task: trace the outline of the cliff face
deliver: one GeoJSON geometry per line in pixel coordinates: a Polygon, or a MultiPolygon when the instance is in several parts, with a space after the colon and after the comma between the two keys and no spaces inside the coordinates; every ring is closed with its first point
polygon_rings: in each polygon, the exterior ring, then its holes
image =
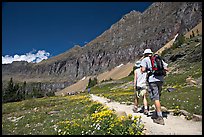
{"type": "Polygon", "coordinates": [[[24,62],[15,62],[11,64],[2,65],[2,80],[8,80],[11,76],[12,78],[21,81],[41,82],[52,83],[60,82],[64,84],[66,81],[66,86],[72,84],[85,76],[98,74],[111,69],[121,64],[125,64],[129,62],[134,62],[138,58],[140,58],[145,48],[151,48],[155,52],[175,36],[177,33],[184,34],[202,21],[202,2],[155,2],[147,10],[142,13],[136,11],[132,11],[124,16],[107,30],[105,32],[83,47],[76,46],[68,51],[52,58],[43,61],[37,64],[33,64],[24,62]]]}

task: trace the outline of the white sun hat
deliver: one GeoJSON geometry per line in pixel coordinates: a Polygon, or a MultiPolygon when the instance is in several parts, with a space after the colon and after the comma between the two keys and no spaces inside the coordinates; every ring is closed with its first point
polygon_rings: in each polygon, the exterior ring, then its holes
{"type": "Polygon", "coordinates": [[[145,49],[144,53],[142,54],[152,54],[153,52],[152,53],[151,49],[145,49]]]}
{"type": "Polygon", "coordinates": [[[135,64],[136,67],[139,68],[141,64],[141,61],[137,61],[135,64]]]}

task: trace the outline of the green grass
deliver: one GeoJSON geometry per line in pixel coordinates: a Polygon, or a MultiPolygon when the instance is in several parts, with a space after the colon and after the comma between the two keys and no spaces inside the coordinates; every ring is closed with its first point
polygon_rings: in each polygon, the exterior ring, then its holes
{"type": "Polygon", "coordinates": [[[95,94],[99,96],[103,96],[107,98],[111,99],[115,101],[122,102],[133,102],[134,92],[132,92],[133,90],[133,86],[131,84],[127,84],[132,78],[132,76],[129,76],[125,78],[117,81],[119,82],[114,84],[109,83],[109,84],[98,85],[92,88],[91,91],[92,94],[95,94]],[[126,101],[129,100],[131,101],[126,101]]]}
{"type": "Polygon", "coordinates": [[[91,101],[88,93],[78,94],[78,95],[62,97],[52,97],[32,99],[27,100],[18,102],[4,103],[2,107],[2,134],[5,135],[126,135],[141,135],[143,130],[144,125],[139,122],[141,117],[134,117],[134,119],[131,119],[131,115],[127,117],[117,117],[114,111],[110,110],[99,103],[91,101]],[[50,112],[55,112],[57,113],[50,114],[50,112]]]}
{"type": "MultiPolygon", "coordinates": [[[[131,75],[117,81],[119,82],[116,84],[105,84],[102,86],[98,85],[94,87],[92,87],[91,92],[92,94],[96,94],[96,95],[105,97],[114,101],[115,101],[129,105],[134,103],[134,98],[133,81],[133,75],[131,75]]],[[[152,106],[153,102],[151,102],[149,98],[147,98],[148,101],[152,106]]],[[[140,98],[139,103],[139,105],[142,105],[142,101],[140,98]]]]}
{"type": "Polygon", "coordinates": [[[197,114],[202,115],[202,88],[198,88],[194,86],[191,87],[187,87],[179,88],[175,91],[173,92],[167,92],[163,91],[161,98],[161,104],[165,106],[169,109],[175,109],[177,105],[179,108],[187,111],[192,114],[197,114]]]}
{"type": "Polygon", "coordinates": [[[180,85],[185,86],[186,84],[186,79],[190,76],[192,76],[192,78],[197,79],[201,77],[202,77],[202,64],[201,62],[197,63],[198,62],[194,63],[191,63],[191,66],[187,66],[190,68],[183,68],[182,63],[179,67],[180,71],[182,71],[181,73],[175,74],[171,74],[173,73],[168,74],[165,78],[165,85],[175,86],[176,85],[180,85]]]}
{"type": "Polygon", "coordinates": [[[180,109],[183,109],[191,113],[198,114],[202,115],[202,86],[194,85],[190,85],[186,82],[186,78],[187,78],[190,76],[196,80],[202,76],[202,62],[194,62],[196,63],[191,63],[190,66],[186,67],[187,66],[181,63],[180,62],[179,69],[183,70],[182,71],[182,73],[178,74],[173,74],[171,73],[165,77],[165,82],[163,88],[164,89],[162,93],[161,99],[163,104],[168,108],[174,108],[178,105],[180,109]],[[176,89],[176,91],[172,92],[166,92],[166,88],[168,87],[172,87],[176,89]]]}
{"type": "Polygon", "coordinates": [[[56,134],[58,133],[54,131],[54,125],[59,121],[66,119],[72,119],[84,117],[86,116],[86,109],[87,111],[86,105],[92,104],[91,103],[91,101],[89,101],[81,102],[82,99],[85,99],[85,97],[75,96],[77,97],[54,97],[35,99],[27,100],[19,102],[9,103],[3,104],[3,109],[2,113],[3,115],[2,121],[2,125],[3,133],[8,134],[15,134],[20,135],[29,134],[33,134],[37,135],[40,134],[44,135],[49,134],[56,134]],[[20,117],[23,116],[18,122],[13,122],[9,120],[9,117],[20,117]],[[59,113],[53,114],[49,114],[47,113],[51,111],[59,111],[59,113]]]}

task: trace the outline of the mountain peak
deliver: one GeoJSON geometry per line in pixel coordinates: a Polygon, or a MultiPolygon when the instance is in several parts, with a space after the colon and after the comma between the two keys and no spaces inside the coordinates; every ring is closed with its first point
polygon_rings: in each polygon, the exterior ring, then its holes
{"type": "Polygon", "coordinates": [[[7,74],[11,74],[14,78],[19,79],[17,75],[26,75],[30,77],[30,79],[34,79],[34,77],[39,80],[54,78],[56,81],[60,80],[66,82],[72,83],[85,77],[90,76],[97,75],[112,69],[121,64],[125,64],[133,62],[141,56],[145,48],[151,48],[154,53],[158,50],[171,40],[179,31],[179,34],[185,34],[189,30],[196,26],[202,19],[202,2],[195,2],[191,3],[185,2],[163,2],[161,3],[154,3],[150,6],[144,12],[132,11],[122,17],[119,21],[114,24],[107,30],[99,36],[84,46],[76,45],[71,49],[57,56],[48,59],[33,66],[25,71],[25,69],[19,67],[20,71],[18,73],[15,71],[16,67],[10,70],[9,67],[2,65],[2,79],[8,77],[7,74]]]}

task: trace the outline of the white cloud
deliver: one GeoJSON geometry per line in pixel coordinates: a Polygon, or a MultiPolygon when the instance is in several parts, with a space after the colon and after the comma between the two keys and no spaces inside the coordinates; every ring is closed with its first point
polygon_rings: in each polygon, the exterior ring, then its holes
{"type": "Polygon", "coordinates": [[[25,61],[29,62],[38,63],[45,59],[49,59],[48,58],[50,55],[50,53],[49,53],[44,50],[39,50],[36,54],[32,53],[37,51],[35,50],[33,51],[32,51],[28,53],[25,54],[27,55],[14,55],[14,57],[8,55],[2,56],[2,64],[8,64],[13,62],[14,61],[25,61]]]}
{"type": "Polygon", "coordinates": [[[12,56],[6,55],[4,58],[2,55],[2,64],[5,64],[12,63],[14,59],[12,56]]]}

